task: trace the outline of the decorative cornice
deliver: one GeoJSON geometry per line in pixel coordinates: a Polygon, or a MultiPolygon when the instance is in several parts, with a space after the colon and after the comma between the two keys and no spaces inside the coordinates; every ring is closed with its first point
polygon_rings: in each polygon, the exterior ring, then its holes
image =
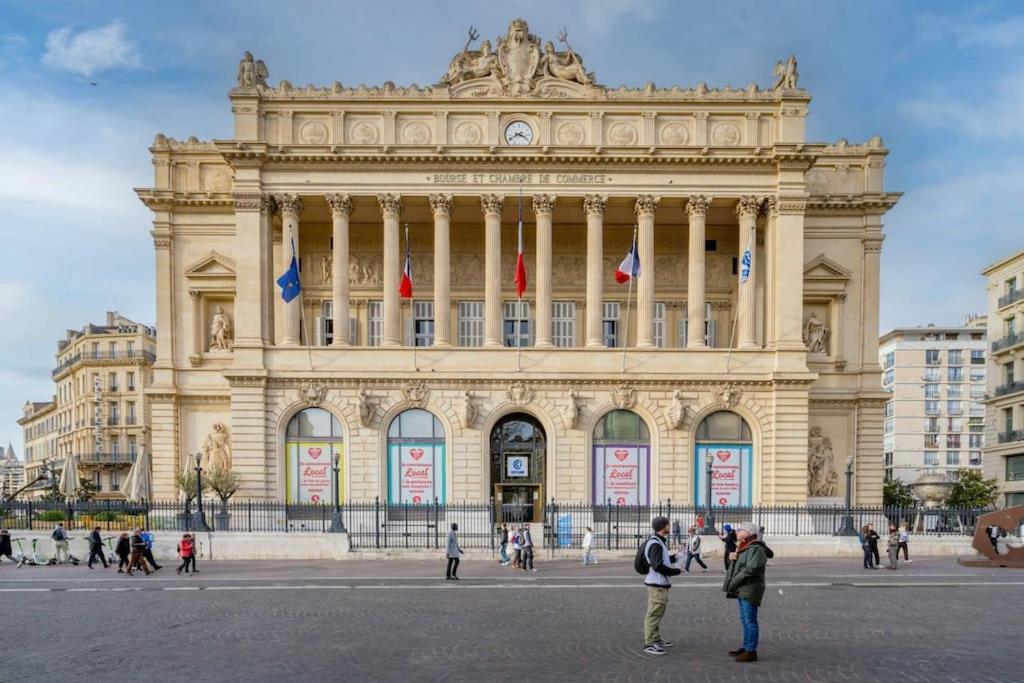
{"type": "Polygon", "coordinates": [[[503,203],[503,197],[496,194],[485,194],[481,196],[481,204],[484,215],[501,215],[503,203]]]}
{"type": "Polygon", "coordinates": [[[545,215],[550,216],[553,212],[557,196],[549,194],[535,194],[532,198],[532,204],[535,215],[545,215]]]}
{"type": "Polygon", "coordinates": [[[603,216],[607,202],[607,195],[589,194],[584,196],[583,203],[584,212],[588,216],[594,215],[599,216],[603,216]]]}
{"type": "Polygon", "coordinates": [[[686,206],[687,213],[690,218],[697,217],[705,217],[711,201],[710,198],[704,195],[693,195],[688,198],[686,206]]]}
{"type": "Polygon", "coordinates": [[[402,204],[400,195],[387,193],[377,194],[377,199],[382,212],[386,216],[399,217],[402,209],[402,204]]]}
{"type": "Polygon", "coordinates": [[[803,199],[790,198],[780,197],[775,208],[777,215],[801,215],[805,214],[807,207],[807,201],[803,199]]]}
{"type": "Polygon", "coordinates": [[[453,204],[453,198],[451,194],[444,194],[436,193],[429,195],[429,202],[434,216],[449,217],[451,216],[453,204]]]}
{"type": "Polygon", "coordinates": [[[660,198],[649,194],[645,194],[637,196],[634,209],[637,215],[653,215],[657,208],[660,198]]]}
{"type": "Polygon", "coordinates": [[[172,237],[169,235],[153,235],[154,248],[157,250],[170,250],[172,243],[172,237]]]}
{"type": "Polygon", "coordinates": [[[340,214],[346,216],[351,216],[353,209],[353,204],[350,195],[341,193],[333,193],[325,195],[326,200],[331,210],[332,214],[340,214]]]}

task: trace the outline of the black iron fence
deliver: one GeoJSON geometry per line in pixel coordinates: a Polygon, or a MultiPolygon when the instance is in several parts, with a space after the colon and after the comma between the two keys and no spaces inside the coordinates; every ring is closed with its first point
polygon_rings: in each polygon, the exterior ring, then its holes
{"type": "MultiPolygon", "coordinates": [[[[588,527],[592,532],[596,549],[631,549],[650,534],[650,520],[657,515],[669,518],[674,539],[678,542],[694,527],[699,534],[722,530],[724,525],[753,520],[770,536],[834,536],[842,530],[847,512],[844,507],[774,506],[706,508],[667,501],[649,506],[547,502],[542,505],[500,505],[490,502],[391,504],[376,500],[368,502],[346,502],[337,509],[353,548],[442,549],[452,523],[458,524],[458,541],[463,548],[498,550],[502,523],[514,530],[530,523],[534,542],[551,551],[579,548],[588,527]]],[[[140,527],[158,531],[221,531],[259,533],[330,533],[336,508],[330,505],[248,500],[232,500],[225,504],[216,499],[203,501],[201,517],[196,501],[153,501],[141,503],[114,500],[53,502],[47,501],[0,501],[0,526],[10,529],[48,531],[60,522],[70,531],[82,530],[127,531],[140,527]]],[[[883,535],[890,524],[905,525],[916,535],[973,535],[975,521],[985,510],[958,508],[853,507],[849,512],[855,529],[870,523],[883,535]]]]}

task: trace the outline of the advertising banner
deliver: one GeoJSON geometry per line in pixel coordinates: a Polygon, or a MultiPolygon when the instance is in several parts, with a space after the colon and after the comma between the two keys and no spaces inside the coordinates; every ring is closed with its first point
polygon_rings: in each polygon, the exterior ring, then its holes
{"type": "Polygon", "coordinates": [[[401,444],[389,446],[389,502],[416,505],[433,503],[435,498],[444,503],[444,447],[431,444],[401,444]]]}
{"type": "Polygon", "coordinates": [[[340,497],[344,500],[343,480],[344,482],[342,443],[334,444],[327,442],[303,442],[288,444],[288,502],[322,504],[334,504],[333,491],[331,478],[333,474],[333,457],[336,452],[339,457],[338,490],[340,497]]]}
{"type": "Polygon", "coordinates": [[[696,505],[705,505],[706,485],[706,465],[708,456],[712,458],[711,494],[713,506],[750,506],[752,502],[752,447],[748,445],[726,444],[701,444],[696,447],[696,455],[694,463],[695,473],[696,505]]]}
{"type": "Polygon", "coordinates": [[[594,504],[606,503],[610,499],[612,505],[645,505],[649,503],[649,447],[634,445],[603,445],[594,447],[594,504]]]}

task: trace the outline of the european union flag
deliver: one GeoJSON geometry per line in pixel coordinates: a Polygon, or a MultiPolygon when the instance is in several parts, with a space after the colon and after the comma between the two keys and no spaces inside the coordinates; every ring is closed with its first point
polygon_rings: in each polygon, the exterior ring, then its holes
{"type": "Polygon", "coordinates": [[[277,283],[282,289],[281,295],[284,302],[289,303],[297,297],[301,292],[301,288],[298,263],[294,251],[294,244],[293,246],[293,255],[289,267],[285,273],[277,279],[277,283]]]}

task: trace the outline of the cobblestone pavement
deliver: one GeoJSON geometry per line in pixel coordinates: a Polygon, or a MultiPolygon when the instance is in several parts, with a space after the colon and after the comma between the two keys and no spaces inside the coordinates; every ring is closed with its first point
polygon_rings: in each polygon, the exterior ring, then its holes
{"type": "Polygon", "coordinates": [[[0,603],[4,617],[0,635],[0,681],[98,678],[117,681],[168,680],[175,676],[204,681],[320,680],[381,681],[491,680],[726,681],[1020,681],[1017,635],[1024,631],[1024,571],[964,569],[947,559],[929,559],[902,566],[899,571],[864,571],[848,560],[776,561],[769,570],[769,590],[762,610],[760,662],[738,665],[724,654],[739,645],[740,631],[735,604],[720,593],[721,571],[678,578],[673,589],[662,633],[677,644],[666,657],[651,657],[640,653],[640,630],[646,595],[629,563],[616,561],[585,568],[567,560],[539,563],[539,573],[525,574],[482,561],[462,563],[460,583],[438,580],[438,561],[266,562],[206,562],[199,576],[179,577],[167,568],[152,576],[124,577],[112,569],[0,567],[0,603]]]}

